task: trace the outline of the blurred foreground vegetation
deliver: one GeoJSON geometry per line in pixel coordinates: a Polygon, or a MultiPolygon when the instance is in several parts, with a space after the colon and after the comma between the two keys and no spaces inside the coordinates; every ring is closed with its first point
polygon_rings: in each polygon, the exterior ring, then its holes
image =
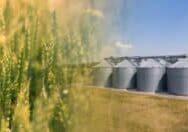
{"type": "Polygon", "coordinates": [[[89,70],[88,65],[78,65],[81,63],[86,63],[92,59],[92,54],[94,54],[96,46],[99,41],[97,38],[97,26],[102,15],[102,13],[96,10],[90,8],[89,0],[78,1],[78,0],[27,0],[1,0],[0,3],[0,131],[5,132],[9,131],[16,132],[37,132],[42,131],[46,132],[51,131],[61,131],[59,132],[67,131],[71,125],[73,117],[71,115],[77,105],[75,102],[79,97],[79,95],[74,95],[75,92],[73,88],[82,86],[82,84],[89,81],[89,70]]]}

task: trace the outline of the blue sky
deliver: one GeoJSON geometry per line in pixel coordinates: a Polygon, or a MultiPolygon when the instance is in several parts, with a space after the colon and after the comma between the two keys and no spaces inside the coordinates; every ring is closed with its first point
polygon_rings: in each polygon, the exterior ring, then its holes
{"type": "Polygon", "coordinates": [[[128,10],[128,17],[122,22],[126,24],[126,30],[121,33],[122,37],[130,42],[135,47],[131,50],[133,55],[148,55],[169,54],[173,54],[188,53],[188,0],[131,0],[130,8],[128,10]]]}

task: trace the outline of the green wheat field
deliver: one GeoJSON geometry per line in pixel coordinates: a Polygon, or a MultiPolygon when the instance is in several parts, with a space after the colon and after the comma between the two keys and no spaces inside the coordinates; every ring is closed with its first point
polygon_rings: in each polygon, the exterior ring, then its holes
{"type": "MultiPolygon", "coordinates": [[[[71,114],[76,104],[74,98],[79,95],[72,95],[73,91],[72,83],[79,83],[80,87],[83,82],[87,82],[89,79],[88,75],[89,69],[87,65],[77,65],[83,62],[87,63],[90,54],[93,54],[88,49],[95,45],[95,31],[93,31],[93,27],[97,22],[99,18],[97,13],[88,7],[87,10],[88,1],[86,0],[81,1],[73,0],[7,0],[1,0],[0,3],[0,132],[41,132],[41,130],[45,132],[63,132],[68,130],[73,121],[71,114]]],[[[94,47],[92,51],[94,52],[94,47]]]]}

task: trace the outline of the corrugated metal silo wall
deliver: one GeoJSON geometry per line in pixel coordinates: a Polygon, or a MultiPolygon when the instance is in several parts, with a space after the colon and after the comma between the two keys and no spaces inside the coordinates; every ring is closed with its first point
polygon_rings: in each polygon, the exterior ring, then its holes
{"type": "Polygon", "coordinates": [[[150,68],[146,67],[148,68],[138,68],[137,71],[137,90],[147,92],[151,92],[164,91],[162,90],[166,87],[165,84],[165,80],[166,82],[165,76],[166,68],[161,67],[157,67],[156,69],[156,67],[150,68]]]}
{"type": "Polygon", "coordinates": [[[127,67],[119,68],[118,67],[113,69],[112,80],[112,87],[117,88],[125,89],[128,88],[135,88],[136,86],[136,68],[132,67],[129,67],[125,68],[127,67]]]}
{"type": "Polygon", "coordinates": [[[111,87],[112,85],[112,68],[108,67],[102,67],[100,68],[94,68],[92,73],[93,77],[93,84],[94,86],[107,87],[111,87]]]}
{"type": "Polygon", "coordinates": [[[167,68],[167,80],[168,88],[168,92],[171,93],[179,95],[188,95],[188,68],[167,68]]]}

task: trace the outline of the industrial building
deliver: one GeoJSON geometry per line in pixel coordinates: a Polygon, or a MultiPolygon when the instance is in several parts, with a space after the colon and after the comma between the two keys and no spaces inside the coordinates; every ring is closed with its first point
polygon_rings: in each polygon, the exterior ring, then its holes
{"type": "Polygon", "coordinates": [[[154,93],[157,92],[165,92],[178,95],[183,95],[188,96],[188,56],[184,54],[185,55],[179,55],[157,56],[147,56],[119,57],[115,57],[105,58],[104,61],[99,64],[93,68],[93,85],[103,87],[123,89],[133,89],[138,91],[154,93]]]}

